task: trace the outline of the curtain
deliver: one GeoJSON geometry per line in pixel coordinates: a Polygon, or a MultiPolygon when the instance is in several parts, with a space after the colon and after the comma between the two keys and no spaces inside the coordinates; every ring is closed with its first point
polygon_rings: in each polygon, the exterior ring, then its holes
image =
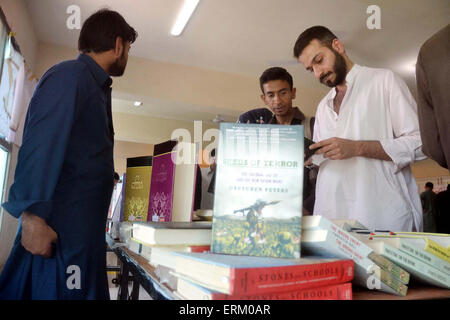
{"type": "Polygon", "coordinates": [[[0,83],[0,138],[6,138],[9,133],[9,126],[12,114],[16,85],[16,80],[20,70],[23,66],[24,63],[21,54],[15,50],[12,44],[11,38],[9,37],[6,43],[4,54],[2,71],[0,83]]]}

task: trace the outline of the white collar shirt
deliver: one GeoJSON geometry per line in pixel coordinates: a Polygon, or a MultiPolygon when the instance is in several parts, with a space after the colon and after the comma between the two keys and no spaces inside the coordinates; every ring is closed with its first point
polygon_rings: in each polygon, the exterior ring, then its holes
{"type": "Polygon", "coordinates": [[[314,215],[321,215],[331,219],[356,219],[367,227],[377,229],[388,229],[394,231],[422,231],[423,223],[421,204],[417,187],[410,168],[412,162],[426,158],[421,149],[422,144],[419,129],[416,103],[405,83],[390,70],[364,67],[355,64],[346,76],[347,89],[338,114],[334,111],[333,102],[337,91],[334,87],[322,100],[318,106],[314,128],[314,142],[334,137],[363,141],[378,141],[393,161],[389,161],[360,157],[354,157],[343,160],[326,160],[320,166],[317,182],[314,215]]]}

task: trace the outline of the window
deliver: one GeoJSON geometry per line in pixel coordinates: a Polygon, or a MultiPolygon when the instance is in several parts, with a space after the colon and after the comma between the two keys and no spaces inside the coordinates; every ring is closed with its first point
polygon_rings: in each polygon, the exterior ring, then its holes
{"type": "MultiPolygon", "coordinates": [[[[0,189],[1,193],[0,197],[3,203],[3,196],[5,192],[4,188],[6,187],[7,183],[6,184],[7,176],[7,172],[9,161],[10,150],[9,149],[9,145],[4,145],[4,140],[0,141],[0,189]]],[[[0,214],[0,222],[1,220],[1,212],[0,214]]]]}
{"type": "MultiPolygon", "coordinates": [[[[15,85],[15,78],[19,70],[18,63],[23,59],[20,53],[20,49],[15,42],[14,38],[9,37],[10,29],[3,12],[0,7],[0,94],[0,193],[0,203],[4,201],[5,189],[7,185],[6,181],[8,176],[9,161],[12,148],[10,143],[6,140],[9,130],[9,125],[11,117],[15,85]]],[[[0,227],[2,219],[3,209],[0,209],[0,227]]]]}

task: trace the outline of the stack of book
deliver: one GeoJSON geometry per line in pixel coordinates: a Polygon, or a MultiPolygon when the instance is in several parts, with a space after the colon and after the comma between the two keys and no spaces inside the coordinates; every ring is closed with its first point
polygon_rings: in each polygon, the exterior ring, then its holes
{"type": "Polygon", "coordinates": [[[174,275],[178,278],[176,294],[182,299],[193,300],[352,300],[352,287],[350,282],[353,278],[354,264],[352,260],[342,259],[309,258],[293,259],[229,255],[212,253],[198,253],[176,252],[171,254],[175,257],[174,275]]]}
{"type": "Polygon", "coordinates": [[[308,216],[302,218],[302,254],[316,256],[353,259],[355,266],[355,276],[353,282],[356,285],[372,290],[377,290],[402,296],[406,296],[410,277],[409,272],[396,263],[375,251],[372,247],[367,244],[350,232],[346,226],[353,224],[363,228],[361,224],[354,221],[345,221],[341,220],[331,221],[321,216],[308,216]]]}
{"type": "Polygon", "coordinates": [[[146,156],[131,158],[127,158],[127,163],[125,187],[121,197],[123,212],[118,215],[120,221],[139,222],[151,221],[168,222],[172,221],[185,222],[192,221],[194,201],[197,158],[197,147],[196,143],[179,142],[175,140],[171,140],[154,145],[154,152],[152,156],[146,156]]]}
{"type": "Polygon", "coordinates": [[[300,257],[302,191],[304,150],[303,145],[303,128],[299,126],[265,125],[221,123],[217,162],[211,246],[211,253],[179,252],[171,253],[175,259],[174,274],[177,278],[177,295],[183,299],[236,300],[262,299],[305,300],[327,299],[342,300],[352,299],[351,281],[354,273],[354,264],[351,259],[319,258],[300,257]]]}
{"type": "Polygon", "coordinates": [[[211,236],[211,222],[205,222],[134,222],[130,237],[127,243],[130,250],[146,258],[152,265],[157,266],[161,265],[172,269],[175,265],[175,257],[170,254],[172,252],[202,252],[210,250],[211,236]]]}
{"type": "Polygon", "coordinates": [[[353,229],[351,231],[354,236],[370,247],[377,253],[390,260],[406,270],[411,274],[411,278],[419,282],[447,289],[450,289],[450,252],[448,246],[450,243],[450,235],[444,234],[435,234],[411,232],[384,232],[375,230],[353,229]]]}

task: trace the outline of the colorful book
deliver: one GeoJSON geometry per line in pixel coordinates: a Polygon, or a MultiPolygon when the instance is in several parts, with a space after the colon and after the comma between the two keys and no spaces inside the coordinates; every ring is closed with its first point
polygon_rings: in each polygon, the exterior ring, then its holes
{"type": "Polygon", "coordinates": [[[147,221],[148,206],[148,202],[150,190],[150,186],[152,171],[152,156],[146,156],[142,157],[128,158],[127,159],[125,194],[124,209],[124,221],[147,221]]]}
{"type": "Polygon", "coordinates": [[[197,156],[196,145],[192,143],[178,142],[175,139],[154,145],[153,165],[148,210],[148,221],[159,222],[167,221],[186,222],[192,221],[192,217],[194,201],[197,156]]]}
{"type": "Polygon", "coordinates": [[[349,258],[354,260],[355,264],[355,275],[354,284],[370,289],[375,289],[390,293],[404,296],[407,292],[407,286],[410,276],[408,272],[384,257],[374,252],[372,248],[365,244],[354,236],[329,220],[321,216],[307,216],[302,219],[303,230],[302,243],[303,252],[308,255],[341,258],[349,258]]]}
{"type": "Polygon", "coordinates": [[[444,260],[448,263],[450,263],[450,250],[446,246],[450,239],[450,235],[444,234],[440,236],[436,234],[412,233],[403,233],[395,232],[392,234],[385,234],[375,233],[371,236],[384,238],[387,237],[408,239],[409,242],[414,244],[417,247],[439,258],[444,260]]]}
{"type": "Polygon", "coordinates": [[[211,241],[211,222],[203,221],[201,222],[137,222],[133,223],[132,233],[131,237],[147,245],[210,245],[211,241]]]}
{"type": "Polygon", "coordinates": [[[385,242],[391,246],[400,250],[441,271],[449,275],[450,275],[450,263],[443,259],[421,248],[417,245],[417,241],[413,239],[407,237],[392,235],[382,235],[371,233],[367,234],[363,234],[359,231],[355,231],[356,235],[361,237],[362,236],[368,240],[377,240],[385,242]]]}
{"type": "Polygon", "coordinates": [[[212,290],[205,288],[179,275],[177,283],[177,291],[183,299],[192,300],[352,300],[352,288],[351,283],[345,283],[334,285],[329,285],[317,287],[309,289],[297,290],[292,291],[245,295],[228,295],[212,290]]]}
{"type": "Polygon", "coordinates": [[[433,267],[406,253],[390,245],[386,242],[379,240],[364,240],[364,242],[372,248],[376,252],[381,255],[382,255],[407,270],[417,279],[423,282],[448,289],[450,289],[450,275],[447,274],[438,269],[433,267]]]}
{"type": "Polygon", "coordinates": [[[173,252],[176,258],[175,272],[206,288],[230,295],[250,295],[298,290],[333,284],[348,282],[353,279],[353,268],[354,264],[352,260],[313,258],[291,259],[229,255],[210,253],[187,253],[173,252]]]}
{"type": "Polygon", "coordinates": [[[221,123],[218,149],[213,217],[213,236],[211,248],[214,253],[292,258],[300,258],[300,241],[301,227],[304,143],[302,126],[267,125],[249,124],[221,123]]]}

